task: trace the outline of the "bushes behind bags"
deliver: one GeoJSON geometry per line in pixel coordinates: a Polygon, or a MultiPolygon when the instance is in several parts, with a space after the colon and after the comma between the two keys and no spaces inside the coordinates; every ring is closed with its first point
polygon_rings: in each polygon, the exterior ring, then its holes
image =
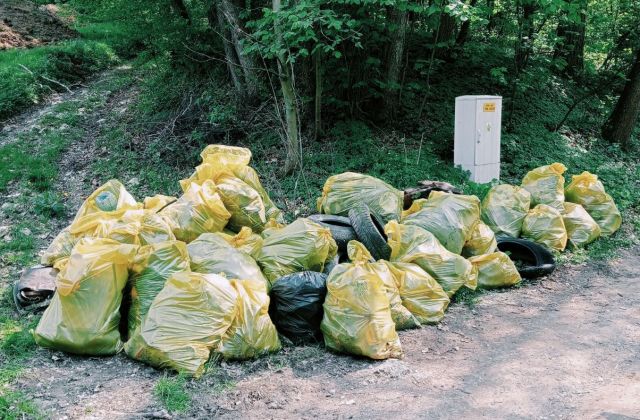
{"type": "Polygon", "coordinates": [[[601,234],[601,230],[599,226],[584,208],[579,204],[565,202],[564,205],[563,221],[567,232],[569,243],[574,247],[580,247],[589,244],[598,238],[601,234]]]}
{"type": "Polygon", "coordinates": [[[217,350],[225,359],[245,360],[280,350],[281,344],[275,327],[268,315],[269,301],[265,283],[260,280],[251,279],[243,280],[233,279],[229,281],[238,294],[236,315],[230,327],[223,336],[217,350]]]}
{"type": "Polygon", "coordinates": [[[490,288],[507,287],[515,285],[521,281],[521,277],[514,263],[507,254],[500,251],[489,254],[472,257],[469,260],[478,271],[477,277],[478,279],[478,286],[484,288],[490,288]]]}
{"type": "Polygon", "coordinates": [[[603,184],[598,180],[597,176],[585,171],[579,175],[574,175],[571,182],[566,189],[567,200],[574,203],[582,205],[589,214],[601,228],[601,234],[604,236],[610,235],[617,231],[621,225],[622,221],[621,215],[615,203],[609,194],[606,193],[603,184]]]}
{"type": "Polygon", "coordinates": [[[332,176],[327,179],[323,187],[322,196],[317,199],[317,210],[321,213],[343,216],[347,216],[350,209],[362,204],[366,204],[372,212],[378,215],[386,222],[392,220],[399,220],[402,212],[404,196],[403,192],[374,177],[352,172],[346,172],[341,174],[332,176]]]}
{"type": "Polygon", "coordinates": [[[209,357],[211,349],[217,347],[226,331],[230,328],[237,312],[238,293],[226,278],[217,275],[181,272],[173,274],[167,281],[163,289],[154,299],[140,328],[126,344],[125,349],[128,356],[136,360],[142,361],[158,368],[169,368],[196,376],[200,376],[209,357]]]}
{"type": "Polygon", "coordinates": [[[130,337],[136,329],[140,326],[153,300],[163,288],[168,278],[175,273],[189,270],[189,259],[185,243],[178,241],[167,241],[141,247],[134,259],[130,269],[131,273],[129,281],[131,285],[131,304],[128,317],[128,329],[130,337]]]}
{"type": "Polygon", "coordinates": [[[229,279],[251,279],[263,282],[267,288],[268,283],[255,260],[247,254],[235,248],[231,245],[219,234],[206,233],[201,235],[194,241],[190,243],[187,247],[191,263],[191,270],[200,273],[222,274],[229,279]]]}
{"type": "Polygon", "coordinates": [[[123,290],[127,282],[127,270],[128,264],[135,254],[138,246],[124,245],[110,239],[86,239],[79,240],[73,249],[67,263],[62,268],[56,280],[57,289],[49,306],[44,313],[34,333],[36,343],[41,346],[72,353],[97,356],[114,354],[121,349],[122,345],[118,328],[120,320],[120,308],[123,290]]]}
{"type": "Polygon", "coordinates": [[[434,324],[440,321],[444,317],[444,313],[449,304],[450,300],[447,294],[439,284],[425,271],[416,264],[397,262],[389,264],[392,268],[403,306],[411,312],[421,324],[434,324]]]}
{"type": "Polygon", "coordinates": [[[552,207],[559,211],[563,211],[562,205],[565,201],[564,190],[564,179],[563,174],[567,169],[562,163],[552,163],[554,164],[539,167],[527,173],[523,179],[522,186],[531,193],[531,208],[539,204],[544,204],[552,207]]]}
{"type": "Polygon", "coordinates": [[[337,254],[337,246],[331,235],[330,230],[308,219],[296,219],[296,221],[282,228],[273,228],[265,231],[263,246],[258,261],[263,270],[264,274],[271,283],[285,275],[301,271],[322,271],[325,263],[337,254]]]}
{"type": "Polygon", "coordinates": [[[385,232],[388,238],[388,243],[391,248],[391,261],[417,264],[436,279],[450,297],[461,287],[465,286],[473,290],[476,288],[476,279],[472,271],[472,264],[461,256],[449,251],[440,244],[433,234],[418,226],[404,225],[391,220],[385,227],[385,232]]]}
{"type": "Polygon", "coordinates": [[[231,216],[224,205],[213,181],[208,180],[199,185],[193,182],[182,196],[175,202],[164,208],[159,214],[164,215],[172,228],[174,234],[177,239],[188,243],[197,238],[200,234],[210,232],[217,232],[222,230],[231,216]]]}
{"type": "Polygon", "coordinates": [[[324,316],[321,324],[321,328],[326,346],[334,351],[342,351],[375,359],[400,358],[403,354],[399,338],[395,329],[395,325],[391,317],[390,304],[385,289],[385,285],[379,277],[365,266],[368,262],[365,255],[357,254],[353,262],[340,264],[333,269],[327,279],[327,294],[324,304],[324,316]]]}
{"type": "Polygon", "coordinates": [[[481,210],[482,216],[482,220],[493,230],[496,235],[504,235],[516,238],[520,236],[523,221],[529,211],[531,202],[531,194],[526,189],[519,187],[506,184],[493,186],[482,201],[481,210]]]}
{"type": "Polygon", "coordinates": [[[277,280],[270,292],[271,300],[269,313],[279,332],[296,343],[316,342],[322,340],[320,325],[323,315],[323,305],[326,294],[326,274],[309,271],[305,271],[285,276],[277,280]]]}
{"type": "Polygon", "coordinates": [[[523,222],[522,233],[523,238],[529,239],[553,249],[560,251],[565,249],[567,241],[567,233],[561,213],[554,208],[544,204],[539,204],[528,213],[523,222]]]}
{"type": "Polygon", "coordinates": [[[445,248],[456,254],[460,254],[466,241],[470,238],[472,230],[480,219],[480,201],[476,196],[460,195],[436,191],[432,191],[427,200],[423,199],[415,200],[410,208],[402,213],[402,223],[406,225],[413,225],[418,226],[432,233],[445,248]]]}

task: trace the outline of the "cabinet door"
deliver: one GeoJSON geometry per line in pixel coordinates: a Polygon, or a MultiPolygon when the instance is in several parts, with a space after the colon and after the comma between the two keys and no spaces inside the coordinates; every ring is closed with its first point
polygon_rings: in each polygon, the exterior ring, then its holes
{"type": "Polygon", "coordinates": [[[476,103],[476,124],[475,161],[476,165],[496,163],[500,162],[500,138],[501,116],[501,98],[493,99],[478,99],[476,103]]]}

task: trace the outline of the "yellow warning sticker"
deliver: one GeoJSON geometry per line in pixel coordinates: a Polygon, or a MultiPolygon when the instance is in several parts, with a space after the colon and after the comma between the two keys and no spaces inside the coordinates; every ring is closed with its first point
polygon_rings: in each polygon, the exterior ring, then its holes
{"type": "Polygon", "coordinates": [[[495,112],[496,108],[496,104],[493,102],[487,102],[483,104],[483,112],[495,112]]]}

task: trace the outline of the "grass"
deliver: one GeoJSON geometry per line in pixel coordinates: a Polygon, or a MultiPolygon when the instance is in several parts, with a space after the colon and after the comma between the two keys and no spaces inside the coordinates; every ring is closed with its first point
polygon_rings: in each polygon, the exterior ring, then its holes
{"type": "Polygon", "coordinates": [[[116,63],[118,59],[112,49],[106,44],[101,42],[82,40],[72,40],[53,45],[43,46],[25,50],[21,49],[16,49],[0,52],[0,121],[10,117],[27,108],[42,101],[44,97],[54,92],[59,92],[65,90],[57,82],[68,85],[79,82],[87,77],[116,63]]]}
{"type": "Polygon", "coordinates": [[[0,390],[0,418],[7,420],[37,419],[46,418],[40,412],[38,408],[30,401],[25,400],[25,397],[23,393],[12,391],[4,391],[0,390]]]}
{"type": "Polygon", "coordinates": [[[165,375],[157,381],[154,387],[154,394],[168,411],[174,413],[181,413],[187,411],[191,405],[191,396],[186,388],[187,378],[181,375],[173,376],[165,375]]]}

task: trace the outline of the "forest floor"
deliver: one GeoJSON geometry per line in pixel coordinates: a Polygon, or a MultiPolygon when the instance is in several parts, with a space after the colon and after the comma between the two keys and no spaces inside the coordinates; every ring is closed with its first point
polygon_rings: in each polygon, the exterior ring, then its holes
{"type": "Polygon", "coordinates": [[[32,47],[75,37],[76,33],[68,27],[67,22],[57,14],[58,10],[54,4],[39,6],[32,2],[16,0],[0,0],[0,50],[19,47],[32,47]]]}
{"type": "MultiPolygon", "coordinates": [[[[489,417],[498,418],[592,418],[623,419],[640,418],[640,248],[636,247],[620,252],[616,259],[563,265],[551,276],[514,289],[486,293],[471,301],[452,305],[441,325],[400,332],[405,359],[377,362],[330,353],[321,346],[287,347],[277,354],[247,362],[225,362],[213,366],[199,381],[170,376],[127,358],[122,354],[106,358],[78,357],[35,347],[14,362],[21,364],[12,379],[2,386],[49,418],[147,418],[151,417],[304,418],[489,417]]],[[[72,217],[83,198],[97,186],[93,164],[109,155],[102,144],[103,138],[124,117],[137,92],[131,85],[127,66],[98,75],[73,93],[57,96],[45,105],[10,120],[0,132],[0,146],[7,147],[18,142],[27,142],[35,157],[50,139],[66,138],[54,156],[58,171],[50,189],[62,199],[65,209],[58,217],[39,218],[36,204],[41,196],[19,181],[11,181],[0,195],[0,286],[9,286],[72,217]],[[24,243],[30,237],[29,246],[9,246],[19,239],[24,243]]],[[[126,175],[124,182],[135,186],[137,180],[126,175]]]]}

